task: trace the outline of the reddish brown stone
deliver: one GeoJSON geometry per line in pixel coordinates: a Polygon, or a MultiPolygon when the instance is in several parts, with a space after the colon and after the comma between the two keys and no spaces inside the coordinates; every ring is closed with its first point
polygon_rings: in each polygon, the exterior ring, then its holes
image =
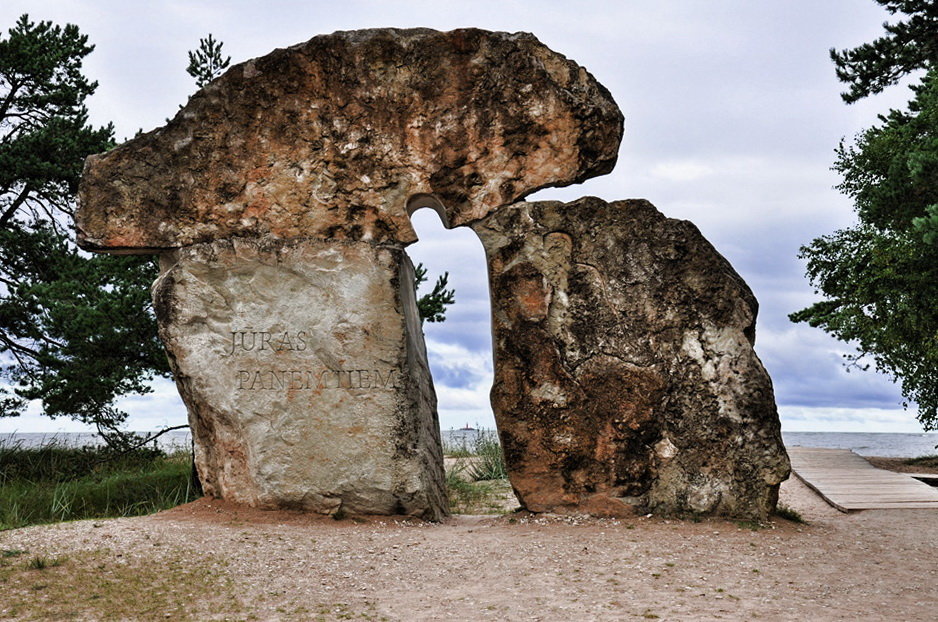
{"type": "Polygon", "coordinates": [[[674,514],[714,514],[762,518],[775,508],[778,486],[790,473],[770,379],[752,349],[757,303],[745,283],[690,222],[667,219],[646,201],[606,202],[590,197],[571,203],[521,203],[504,208],[474,225],[488,256],[493,309],[496,366],[492,400],[513,487],[527,510],[618,515],[652,511],[674,514]]]}
{"type": "Polygon", "coordinates": [[[236,66],[194,95],[168,124],[86,161],[76,219],[79,244],[85,248],[145,252],[240,236],[412,243],[416,238],[407,211],[423,199],[441,205],[450,226],[465,224],[543,187],[568,185],[612,170],[622,133],[622,116],[608,92],[586,70],[542,45],[529,33],[496,33],[473,29],[451,31],[376,29],[326,34],[236,66]]]}

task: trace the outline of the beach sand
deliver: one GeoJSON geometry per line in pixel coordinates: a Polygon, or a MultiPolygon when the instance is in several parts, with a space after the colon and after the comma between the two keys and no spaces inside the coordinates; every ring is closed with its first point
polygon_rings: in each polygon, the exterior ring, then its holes
{"type": "Polygon", "coordinates": [[[154,516],[38,526],[0,533],[0,548],[8,552],[0,569],[0,619],[100,619],[110,612],[116,619],[399,620],[935,620],[938,609],[938,510],[902,510],[838,513],[793,477],[781,487],[781,504],[800,512],[807,524],[776,518],[763,526],[722,520],[682,521],[652,516],[621,520],[521,515],[495,517],[457,516],[442,525],[387,519],[334,520],[295,513],[252,510],[204,499],[154,516]],[[60,564],[41,570],[28,567],[37,556],[60,564]]]}

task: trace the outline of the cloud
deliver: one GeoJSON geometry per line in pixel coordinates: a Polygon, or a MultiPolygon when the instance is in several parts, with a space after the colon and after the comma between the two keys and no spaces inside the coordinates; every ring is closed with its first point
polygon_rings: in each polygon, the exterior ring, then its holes
{"type": "Polygon", "coordinates": [[[455,343],[449,343],[427,338],[428,356],[438,400],[438,410],[442,429],[458,428],[468,424],[474,427],[495,428],[495,423],[489,400],[489,394],[493,380],[493,366],[490,350],[472,350],[455,343]]]}
{"type": "Polygon", "coordinates": [[[873,432],[918,433],[923,431],[921,426],[915,419],[915,411],[909,411],[893,408],[893,409],[825,407],[781,406],[779,409],[783,432],[843,432],[866,433],[873,432]]]}
{"type": "Polygon", "coordinates": [[[664,162],[654,165],[650,172],[651,176],[668,181],[679,182],[687,182],[699,180],[712,174],[714,169],[702,163],[691,161],[673,161],[671,162],[664,162]]]}
{"type": "Polygon", "coordinates": [[[837,341],[822,332],[803,325],[789,325],[781,330],[762,330],[758,332],[756,350],[773,379],[777,401],[781,406],[803,407],[848,408],[854,411],[866,409],[896,409],[903,403],[899,389],[888,377],[870,370],[866,371],[844,367],[844,354],[852,353],[850,346],[837,341]]]}

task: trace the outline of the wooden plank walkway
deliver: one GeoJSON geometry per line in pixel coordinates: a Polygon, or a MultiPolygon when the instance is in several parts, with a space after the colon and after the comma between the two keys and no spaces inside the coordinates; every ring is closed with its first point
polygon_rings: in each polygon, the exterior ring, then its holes
{"type": "Polygon", "coordinates": [[[790,447],[788,451],[794,473],[807,485],[814,490],[831,505],[842,512],[867,509],[938,509],[938,489],[920,481],[907,474],[897,473],[876,468],[860,456],[848,449],[838,449],[790,447]]]}

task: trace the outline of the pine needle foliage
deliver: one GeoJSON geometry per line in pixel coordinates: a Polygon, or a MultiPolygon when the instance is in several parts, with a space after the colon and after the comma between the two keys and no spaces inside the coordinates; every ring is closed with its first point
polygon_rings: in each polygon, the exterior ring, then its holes
{"type": "Polygon", "coordinates": [[[189,63],[186,72],[195,79],[197,87],[201,88],[219,76],[230,65],[231,56],[223,57],[222,52],[223,43],[214,40],[213,35],[209,34],[206,38],[201,38],[198,49],[188,52],[189,63]]]}
{"type": "Polygon", "coordinates": [[[157,341],[155,318],[150,307],[148,290],[158,271],[152,258],[86,255],[72,243],[71,215],[85,157],[113,147],[113,126],[91,127],[85,102],[98,86],[82,74],[83,60],[94,48],[75,25],[58,26],[46,21],[36,23],[23,14],[0,41],[0,416],[18,416],[30,400],[39,400],[49,417],[68,416],[96,426],[110,438],[123,439],[120,427],[127,415],[114,407],[114,400],[122,394],[148,392],[151,377],[168,373],[167,361],[157,341]]]}
{"type": "Polygon", "coordinates": [[[839,77],[851,87],[842,97],[849,102],[882,90],[913,70],[927,70],[920,83],[912,86],[913,97],[906,110],[892,110],[879,118],[879,124],[860,133],[852,143],[840,142],[834,169],[843,177],[838,189],[853,199],[858,220],[855,225],[818,238],[802,248],[800,256],[807,261],[807,277],[824,299],[790,316],[791,320],[819,327],[840,340],[856,345],[856,354],[846,356],[848,365],[864,369],[873,366],[898,381],[907,405],[918,404],[918,419],[926,430],[938,429],[938,65],[938,5],[920,0],[901,2],[876,0],[892,13],[904,12],[908,19],[895,25],[885,24],[886,36],[853,49],[832,53],[839,77]]]}
{"type": "MultiPolygon", "coordinates": [[[[418,298],[417,303],[418,312],[422,322],[426,321],[436,323],[445,321],[446,308],[455,302],[455,291],[447,288],[449,275],[447,271],[438,277],[432,290],[418,298]]],[[[420,262],[415,268],[415,290],[419,290],[421,284],[427,281],[427,269],[420,262]]]]}

